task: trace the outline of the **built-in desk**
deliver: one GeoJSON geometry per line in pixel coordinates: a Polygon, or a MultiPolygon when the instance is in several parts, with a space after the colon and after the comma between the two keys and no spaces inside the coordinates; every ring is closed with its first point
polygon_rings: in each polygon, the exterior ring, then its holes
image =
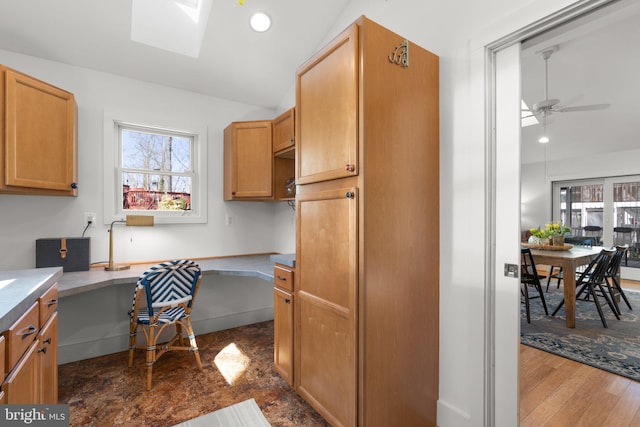
{"type": "MultiPolygon", "coordinates": [[[[117,271],[106,271],[102,268],[93,268],[88,271],[67,272],[63,274],[59,281],[59,296],[64,297],[86,292],[114,285],[135,283],[140,275],[155,264],[133,264],[130,269],[117,271]]],[[[239,276],[252,276],[273,283],[273,262],[270,255],[250,255],[248,256],[240,256],[202,259],[193,259],[200,267],[204,276],[213,274],[239,276]]]]}

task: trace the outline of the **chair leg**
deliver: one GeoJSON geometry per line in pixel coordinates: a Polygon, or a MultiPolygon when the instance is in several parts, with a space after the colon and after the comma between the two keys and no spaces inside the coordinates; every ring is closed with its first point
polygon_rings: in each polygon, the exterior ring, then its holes
{"type": "Polygon", "coordinates": [[[152,383],[152,378],[153,364],[155,363],[156,349],[156,342],[157,338],[156,336],[155,325],[150,325],[149,330],[147,345],[147,352],[146,356],[147,366],[147,370],[146,389],[150,391],[152,383]]]}
{"type": "Polygon", "coordinates": [[[191,351],[193,351],[196,361],[199,370],[203,370],[203,366],[200,357],[192,325],[189,317],[186,317],[184,320],[188,335],[189,343],[190,343],[191,351]]]}
{"type": "Polygon", "coordinates": [[[137,337],[137,330],[138,324],[131,320],[130,324],[129,345],[129,349],[128,366],[131,367],[133,366],[134,352],[135,352],[137,337]]]}
{"type": "Polygon", "coordinates": [[[618,281],[615,277],[612,277],[613,285],[620,295],[624,300],[629,309],[629,310],[633,310],[626,295],[620,285],[618,281]]]}
{"type": "Polygon", "coordinates": [[[619,312],[619,308],[615,300],[611,294],[611,298],[608,296],[604,289],[602,285],[598,284],[596,285],[604,298],[607,304],[614,314],[617,319],[620,320],[619,312]]]}
{"type": "Polygon", "coordinates": [[[537,284],[534,284],[534,286],[537,290],[540,296],[545,313],[547,316],[549,315],[547,306],[543,291],[541,285],[537,284]]]}
{"type": "Polygon", "coordinates": [[[587,285],[589,289],[588,292],[593,298],[603,325],[606,328],[608,328],[605,317],[603,312],[599,301],[596,294],[595,295],[595,290],[592,284],[590,283],[587,285]]]}

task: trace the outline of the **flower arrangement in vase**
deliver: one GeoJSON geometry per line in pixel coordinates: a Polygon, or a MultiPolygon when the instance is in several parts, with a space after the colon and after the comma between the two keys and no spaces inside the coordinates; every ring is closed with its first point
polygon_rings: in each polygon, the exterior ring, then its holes
{"type": "Polygon", "coordinates": [[[531,237],[528,243],[543,245],[564,246],[564,235],[570,232],[570,228],[565,226],[561,221],[545,224],[546,229],[542,229],[539,227],[530,228],[531,237]]]}

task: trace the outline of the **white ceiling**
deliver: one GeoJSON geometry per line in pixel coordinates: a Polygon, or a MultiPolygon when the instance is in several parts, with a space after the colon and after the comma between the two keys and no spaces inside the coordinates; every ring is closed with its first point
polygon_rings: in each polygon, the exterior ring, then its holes
{"type": "Polygon", "coordinates": [[[552,141],[547,144],[536,142],[542,130],[541,124],[522,128],[522,163],[531,163],[552,160],[565,159],[578,156],[589,156],[604,152],[640,149],[640,137],[637,126],[640,121],[640,51],[638,47],[640,40],[640,2],[632,0],[609,7],[604,10],[525,42],[522,47],[522,97],[529,106],[545,98],[544,73],[544,61],[538,52],[550,46],[557,45],[558,49],[549,60],[549,98],[559,98],[563,106],[610,103],[609,107],[604,110],[553,114],[546,127],[552,141]]]}
{"type": "Polygon", "coordinates": [[[319,48],[349,0],[302,1],[298,0],[246,0],[241,7],[236,0],[214,0],[198,59],[131,41],[131,0],[0,0],[0,49],[7,50],[201,93],[258,106],[275,107],[294,84],[296,67],[305,61],[319,48]],[[258,33],[249,28],[250,13],[258,10],[266,11],[272,17],[272,27],[267,33],[258,33]]]}

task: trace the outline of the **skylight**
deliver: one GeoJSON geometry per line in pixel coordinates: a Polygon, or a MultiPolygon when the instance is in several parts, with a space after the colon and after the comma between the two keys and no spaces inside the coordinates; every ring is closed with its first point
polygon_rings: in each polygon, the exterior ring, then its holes
{"type": "Polygon", "coordinates": [[[131,39],[136,42],[180,54],[196,58],[199,56],[202,41],[206,28],[213,0],[132,0],[132,14],[131,39]]]}
{"type": "Polygon", "coordinates": [[[531,113],[530,109],[524,101],[525,100],[521,100],[521,127],[525,127],[537,124],[539,123],[538,119],[533,115],[531,113]]]}

